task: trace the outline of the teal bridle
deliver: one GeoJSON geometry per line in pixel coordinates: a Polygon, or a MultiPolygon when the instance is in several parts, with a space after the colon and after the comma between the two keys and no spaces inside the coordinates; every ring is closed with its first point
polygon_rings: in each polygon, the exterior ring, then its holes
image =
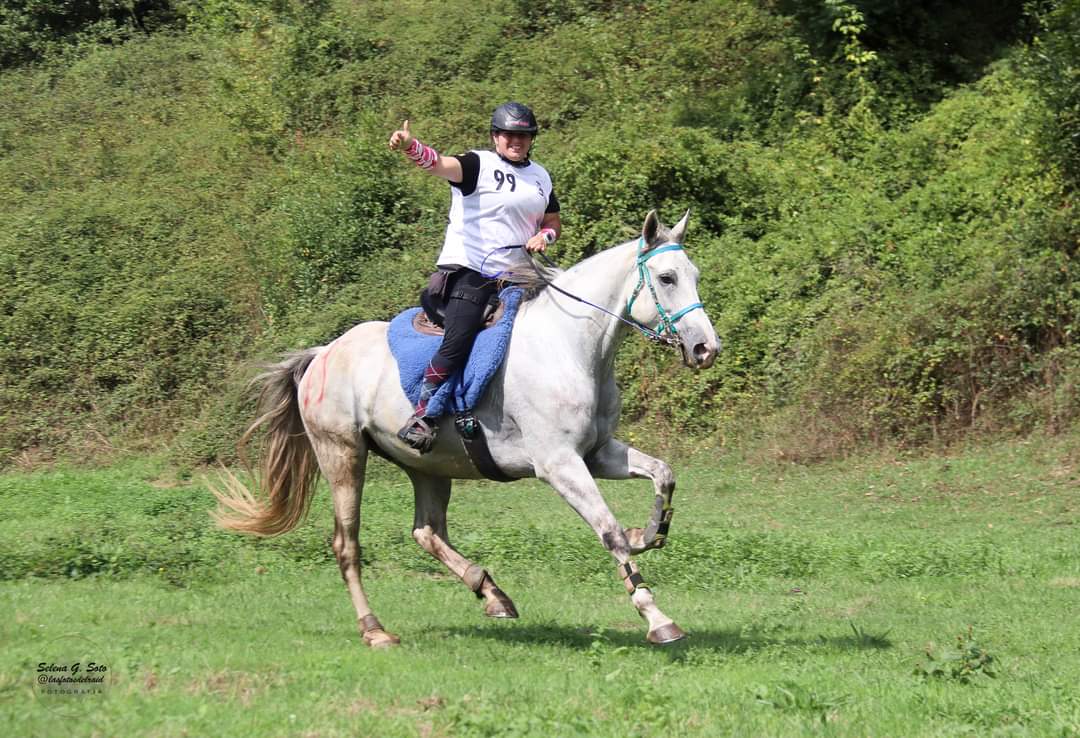
{"type": "Polygon", "coordinates": [[[636,262],[638,273],[638,281],[632,294],[627,303],[627,316],[645,332],[663,340],[666,333],[670,340],[678,336],[676,322],[695,309],[705,309],[701,302],[692,303],[671,315],[666,311],[659,299],[649,271],[646,266],[646,262],[653,257],[666,252],[683,250],[683,244],[668,243],[646,250],[643,236],[639,242],[639,247],[636,262]],[[631,311],[635,301],[646,285],[652,297],[660,319],[655,329],[643,324],[634,318],[631,311]]]}
{"type": "MultiPolygon", "coordinates": [[[[705,309],[701,302],[693,303],[670,316],[660,302],[645,262],[654,256],[668,251],[683,250],[683,245],[675,243],[666,243],[651,249],[646,249],[643,236],[639,241],[638,254],[636,258],[639,279],[632,295],[628,300],[626,309],[627,317],[620,315],[571,293],[550,282],[530,259],[530,263],[540,280],[550,288],[576,301],[596,309],[637,330],[649,340],[663,344],[674,346],[679,345],[678,333],[675,323],[688,313],[696,309],[705,309]],[[655,329],[642,323],[634,318],[631,313],[634,302],[645,285],[648,286],[661,321],[655,329]]],[[[539,257],[550,266],[556,266],[545,253],[539,252],[539,257]]],[[[524,249],[523,244],[498,248],[513,249],[524,249]]]]}

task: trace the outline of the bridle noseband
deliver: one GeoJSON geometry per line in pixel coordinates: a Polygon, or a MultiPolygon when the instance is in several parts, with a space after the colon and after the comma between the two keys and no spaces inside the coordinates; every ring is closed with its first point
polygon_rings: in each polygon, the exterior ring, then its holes
{"type": "Polygon", "coordinates": [[[660,302],[649,271],[644,264],[647,260],[662,253],[683,250],[682,244],[674,243],[668,243],[646,250],[643,236],[639,242],[639,247],[636,263],[638,274],[638,282],[632,294],[627,303],[627,317],[636,324],[650,333],[662,339],[666,332],[672,338],[676,337],[678,333],[675,323],[684,316],[695,309],[705,309],[701,302],[693,303],[670,316],[660,302]],[[647,284],[660,318],[658,325],[654,329],[636,320],[632,314],[633,303],[647,284]]]}

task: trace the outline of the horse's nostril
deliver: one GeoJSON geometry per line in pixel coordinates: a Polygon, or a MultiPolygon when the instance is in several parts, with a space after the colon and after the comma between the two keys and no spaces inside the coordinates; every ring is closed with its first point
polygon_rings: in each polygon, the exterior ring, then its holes
{"type": "Polygon", "coordinates": [[[705,342],[695,344],[692,350],[694,365],[698,368],[703,369],[711,367],[717,357],[718,347],[705,342]]]}

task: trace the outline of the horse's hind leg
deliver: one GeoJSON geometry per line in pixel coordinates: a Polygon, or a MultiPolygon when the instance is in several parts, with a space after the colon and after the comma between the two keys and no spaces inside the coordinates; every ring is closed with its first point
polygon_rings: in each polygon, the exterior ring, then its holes
{"type": "Polygon", "coordinates": [[[481,599],[485,600],[485,614],[491,617],[506,618],[517,618],[518,614],[511,599],[498,588],[489,573],[463,556],[450,545],[446,517],[451,491],[451,483],[449,478],[432,476],[409,470],[409,475],[413,483],[415,498],[415,511],[413,537],[422,548],[443,564],[458,577],[481,599]]]}
{"type": "Polygon", "coordinates": [[[367,450],[362,438],[345,440],[336,435],[308,431],[321,468],[331,487],[335,518],[333,549],[357,615],[359,629],[365,644],[372,647],[394,646],[400,642],[398,637],[386,631],[372,612],[361,584],[359,540],[360,514],[367,450]]]}

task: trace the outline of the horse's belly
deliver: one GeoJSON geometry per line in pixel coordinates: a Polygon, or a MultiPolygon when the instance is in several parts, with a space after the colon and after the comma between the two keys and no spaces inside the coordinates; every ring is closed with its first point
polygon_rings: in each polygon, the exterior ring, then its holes
{"type": "Polygon", "coordinates": [[[396,429],[392,432],[381,430],[373,431],[369,429],[368,436],[378,452],[397,465],[431,475],[461,479],[480,479],[484,477],[478,472],[465,452],[451,417],[445,417],[440,420],[439,435],[435,448],[429,453],[422,455],[402,444],[396,437],[396,429]]]}

